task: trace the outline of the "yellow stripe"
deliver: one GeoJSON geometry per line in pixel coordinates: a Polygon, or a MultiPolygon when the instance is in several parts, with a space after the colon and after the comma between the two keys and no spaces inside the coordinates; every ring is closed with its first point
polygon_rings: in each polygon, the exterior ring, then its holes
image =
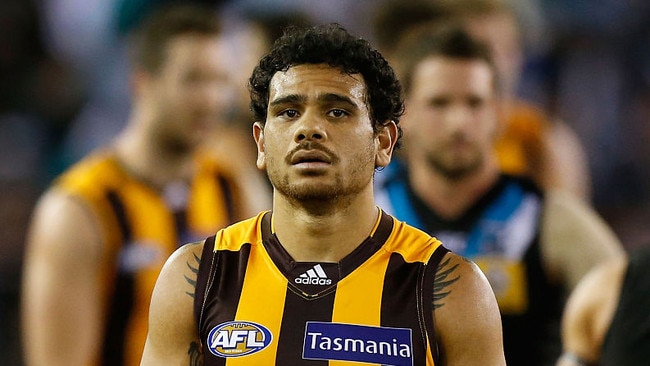
{"type": "Polygon", "coordinates": [[[136,306],[132,309],[133,313],[126,332],[127,355],[135,355],[134,359],[141,357],[142,349],[142,344],[140,340],[145,339],[147,330],[148,308],[151,298],[151,293],[159,273],[165,260],[176,248],[176,238],[175,225],[172,215],[158,195],[148,187],[135,183],[123,186],[120,195],[125,198],[124,203],[133,233],[133,239],[138,241],[138,245],[145,245],[159,252],[158,262],[140,269],[134,274],[135,282],[134,297],[136,306]]]}
{"type": "Polygon", "coordinates": [[[227,359],[227,365],[274,365],[275,361],[287,287],[287,279],[276,269],[260,242],[252,245],[240,301],[235,320],[253,322],[267,327],[273,336],[273,342],[264,350],[244,357],[227,359]]]}
{"type": "Polygon", "coordinates": [[[217,170],[213,168],[204,160],[200,160],[197,164],[202,164],[193,181],[190,200],[188,208],[188,220],[193,230],[207,234],[213,232],[215,228],[224,227],[236,218],[229,218],[227,214],[222,187],[216,183],[217,170]]]}
{"type": "MultiPolygon", "coordinates": [[[[361,324],[372,326],[380,326],[381,307],[381,303],[384,280],[389,257],[388,253],[380,251],[370,259],[357,270],[338,283],[337,288],[332,321],[338,323],[361,324]],[[359,301],[360,297],[364,301],[359,301]]],[[[349,362],[337,361],[330,361],[329,366],[346,366],[350,364],[349,362]]],[[[363,363],[355,363],[355,365],[374,365],[363,363]]]]}

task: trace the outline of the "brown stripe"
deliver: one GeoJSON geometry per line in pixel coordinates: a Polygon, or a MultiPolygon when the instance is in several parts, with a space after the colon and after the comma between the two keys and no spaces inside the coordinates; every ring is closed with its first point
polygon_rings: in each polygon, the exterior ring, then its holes
{"type": "Polygon", "coordinates": [[[206,295],[206,290],[208,286],[208,282],[213,278],[211,272],[213,268],[215,256],[214,255],[214,250],[215,236],[213,235],[206,239],[202,250],[202,254],[197,275],[197,280],[195,289],[194,308],[194,313],[196,324],[201,324],[203,319],[204,302],[206,295]]]}
{"type": "MultiPolygon", "coordinates": [[[[111,295],[111,303],[108,309],[105,334],[104,334],[102,350],[102,359],[101,361],[103,365],[120,365],[124,364],[125,358],[125,345],[127,326],[132,315],[135,299],[135,284],[134,273],[130,271],[118,271],[115,279],[113,292],[111,295]]],[[[131,227],[124,203],[119,195],[114,191],[109,191],[106,196],[115,214],[120,228],[122,241],[121,242],[120,251],[127,247],[133,239],[131,227]]]]}
{"type": "Polygon", "coordinates": [[[411,263],[406,263],[401,255],[393,252],[388,264],[382,293],[389,295],[382,297],[381,316],[381,327],[412,328],[413,361],[415,365],[426,364],[426,335],[421,325],[423,317],[421,299],[421,285],[424,269],[424,264],[419,262],[411,263]],[[418,314],[417,319],[413,314],[418,314]]]}
{"type": "Polygon", "coordinates": [[[375,231],[372,236],[377,242],[382,244],[387,240],[391,233],[393,229],[394,223],[393,217],[387,214],[382,210],[382,214],[379,225],[375,231]]]}
{"type": "Polygon", "coordinates": [[[325,296],[312,300],[307,300],[287,289],[287,291],[282,327],[280,332],[279,343],[277,352],[276,365],[280,366],[289,365],[317,365],[328,366],[328,361],[310,361],[302,359],[303,346],[307,321],[315,321],[330,322],[332,317],[335,293],[331,293],[325,296]]]}
{"type": "MultiPolygon", "coordinates": [[[[251,244],[244,244],[239,251],[218,251],[215,255],[214,261],[208,266],[209,270],[209,276],[205,293],[203,308],[212,310],[208,313],[203,313],[201,322],[198,325],[201,339],[205,340],[211,330],[208,325],[210,324],[215,325],[234,320],[243,286],[244,276],[246,269],[251,248],[251,244]]],[[[225,366],[226,358],[212,356],[204,343],[203,352],[205,359],[204,366],[225,366]]],[[[202,265],[205,263],[202,258],[202,265]]]]}

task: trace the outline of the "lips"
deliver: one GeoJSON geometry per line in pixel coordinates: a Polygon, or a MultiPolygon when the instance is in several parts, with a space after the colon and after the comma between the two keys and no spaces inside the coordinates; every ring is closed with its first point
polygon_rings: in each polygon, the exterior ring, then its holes
{"type": "Polygon", "coordinates": [[[294,165],[304,163],[323,163],[332,164],[332,158],[326,153],[322,151],[318,150],[299,150],[292,155],[290,161],[294,165]]]}

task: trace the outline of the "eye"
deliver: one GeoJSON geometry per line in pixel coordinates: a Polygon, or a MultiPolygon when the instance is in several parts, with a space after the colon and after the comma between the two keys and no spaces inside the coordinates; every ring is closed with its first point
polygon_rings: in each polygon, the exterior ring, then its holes
{"type": "Polygon", "coordinates": [[[468,100],[468,105],[473,108],[477,108],[481,107],[484,103],[484,101],[482,98],[478,97],[470,97],[468,100]]]}
{"type": "Polygon", "coordinates": [[[350,114],[346,111],[342,109],[333,109],[328,112],[328,115],[335,118],[340,118],[348,115],[350,114]]]}
{"type": "Polygon", "coordinates": [[[442,108],[447,107],[450,103],[450,99],[445,97],[434,97],[429,100],[429,106],[435,108],[442,108]]]}
{"type": "Polygon", "coordinates": [[[279,113],[278,116],[283,116],[292,119],[297,117],[298,115],[298,111],[291,109],[286,109],[279,113]]]}

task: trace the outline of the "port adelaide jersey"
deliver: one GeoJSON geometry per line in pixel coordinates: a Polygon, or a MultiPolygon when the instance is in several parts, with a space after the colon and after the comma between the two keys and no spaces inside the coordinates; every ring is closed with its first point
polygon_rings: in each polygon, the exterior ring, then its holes
{"type": "Polygon", "coordinates": [[[283,248],[272,230],[272,212],[267,212],[222,230],[206,241],[199,269],[195,301],[195,312],[206,366],[227,365],[436,365],[438,357],[433,320],[433,282],[438,263],[447,251],[438,240],[382,212],[372,233],[361,245],[338,263],[295,262],[283,248]]]}

